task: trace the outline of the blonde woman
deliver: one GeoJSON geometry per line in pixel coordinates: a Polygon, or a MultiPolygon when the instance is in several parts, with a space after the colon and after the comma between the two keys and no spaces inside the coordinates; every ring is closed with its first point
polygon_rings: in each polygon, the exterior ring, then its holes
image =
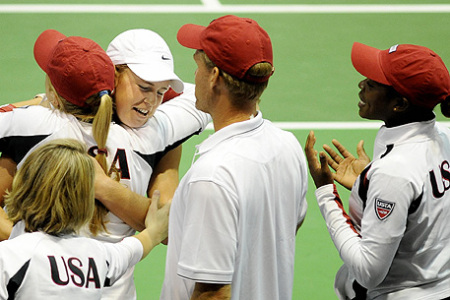
{"type": "MultiPolygon", "coordinates": [[[[129,60],[120,60],[120,55],[113,60],[117,65],[127,65],[128,69],[119,71],[113,67],[112,76],[114,84],[117,118],[109,125],[109,132],[105,147],[100,147],[93,134],[93,123],[80,114],[75,117],[72,111],[62,112],[61,108],[66,106],[52,100],[59,89],[46,88],[47,98],[55,106],[53,110],[39,106],[22,107],[0,114],[0,150],[4,156],[0,160],[0,189],[6,190],[10,185],[16,167],[29,150],[43,142],[56,138],[74,138],[86,143],[89,155],[105,154],[107,163],[107,174],[96,181],[95,196],[111,211],[106,214],[99,214],[97,226],[85,229],[83,234],[103,241],[115,243],[144,229],[146,212],[150,202],[146,195],[151,195],[155,189],[162,191],[161,202],[165,203],[172,196],[178,181],[178,165],[180,152],[176,150],[169,151],[193,134],[202,131],[209,122],[209,116],[195,109],[195,99],[192,85],[184,90],[183,94],[154,110],[152,102],[159,107],[166,90],[177,80],[172,75],[165,77],[145,77],[152,65],[161,59],[162,55],[153,55],[145,64],[144,73],[139,73],[140,78],[130,71],[133,67],[129,60]],[[133,124],[144,112],[145,122],[138,124],[133,124]],[[120,177],[120,183],[107,176],[120,177]]],[[[146,30],[124,32],[113,44],[118,53],[123,53],[125,45],[132,43],[136,49],[147,49],[135,59],[144,62],[146,54],[169,50],[162,38],[146,30]],[[152,36],[154,40],[140,39],[145,36],[152,36]],[[130,35],[136,37],[130,41],[130,35]],[[141,41],[146,41],[143,46],[141,41]]],[[[133,269],[129,270],[113,287],[106,290],[102,299],[136,299],[136,292],[133,279],[133,269]]],[[[73,39],[53,30],[48,30],[41,34],[50,36],[43,45],[38,42],[44,38],[38,38],[35,47],[37,54],[42,47],[50,45],[54,47],[66,39],[73,39]]],[[[68,80],[75,94],[82,80],[68,80]]],[[[67,58],[66,67],[74,69],[79,67],[75,64],[70,64],[73,58],[67,58]]],[[[14,226],[12,237],[21,232],[20,226],[14,226]]],[[[173,72],[173,64],[167,64],[165,73],[173,72]]],[[[87,64],[91,60],[83,59],[80,64],[87,64]]],[[[8,237],[11,230],[7,228],[4,235],[8,237]]],[[[64,49],[72,51],[76,44],[64,49]]],[[[89,79],[88,73],[84,72],[83,78],[89,79]]],[[[164,54],[165,59],[169,57],[170,52],[164,54]]],[[[80,47],[80,52],[84,53],[84,47],[80,47]]],[[[8,220],[0,219],[6,223],[11,224],[8,220]]],[[[163,66],[156,64],[160,71],[163,66]]],[[[41,55],[36,55],[38,62],[41,55]]],[[[154,74],[165,74],[161,71],[154,74]]],[[[2,225],[1,230],[7,227],[2,225]]]]}
{"type": "MultiPolygon", "coordinates": [[[[86,133],[91,139],[97,150],[94,156],[106,173],[106,143],[112,118],[113,102],[110,94],[114,87],[114,66],[109,58],[100,46],[91,40],[80,37],[66,37],[54,30],[49,30],[42,33],[36,41],[34,51],[36,61],[46,74],[45,87],[46,93],[49,100],[57,110],[53,111],[39,107],[25,109],[9,114],[3,114],[1,119],[2,127],[2,136],[9,136],[1,142],[2,159],[1,166],[7,165],[10,177],[2,176],[1,184],[4,189],[8,188],[17,166],[29,151],[44,141],[59,138],[82,138],[84,124],[89,124],[90,130],[86,133]],[[21,131],[21,126],[29,127],[29,130],[21,131]],[[19,139],[15,138],[19,134],[19,139]]],[[[97,203],[93,218],[90,227],[92,232],[96,233],[105,228],[103,218],[107,211],[101,203],[97,203]]]]}
{"type": "Polygon", "coordinates": [[[25,160],[15,176],[11,192],[6,195],[5,200],[8,210],[8,215],[12,222],[22,221],[26,232],[16,238],[0,243],[0,299],[101,299],[104,287],[112,285],[125,271],[143,258],[167,236],[168,215],[170,203],[158,210],[159,194],[155,194],[146,218],[146,229],[136,236],[126,238],[120,243],[103,243],[93,239],[77,236],[78,231],[91,220],[95,210],[94,187],[95,162],[87,153],[85,146],[75,139],[57,139],[42,145],[32,152],[25,160]]]}

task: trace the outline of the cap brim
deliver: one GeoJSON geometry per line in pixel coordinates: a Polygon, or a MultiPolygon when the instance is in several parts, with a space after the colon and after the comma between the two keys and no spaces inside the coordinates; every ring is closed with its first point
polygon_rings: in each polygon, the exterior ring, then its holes
{"type": "Polygon", "coordinates": [[[381,55],[383,51],[376,48],[365,45],[361,43],[355,42],[352,48],[351,57],[352,63],[355,69],[362,75],[370,79],[383,84],[387,85],[391,85],[387,79],[383,71],[381,64],[381,55]]]}
{"type": "Polygon", "coordinates": [[[34,56],[36,61],[43,71],[44,70],[47,74],[47,67],[49,63],[53,53],[54,49],[58,42],[66,38],[64,34],[52,29],[48,29],[41,33],[37,39],[34,45],[34,56]]]}
{"type": "Polygon", "coordinates": [[[175,92],[179,93],[183,92],[184,88],[184,84],[174,72],[167,67],[167,64],[151,63],[153,64],[128,64],[128,66],[132,72],[136,74],[140,78],[145,81],[150,82],[157,82],[166,81],[166,80],[170,81],[170,85],[175,92]]]}
{"type": "Polygon", "coordinates": [[[202,50],[201,40],[200,38],[202,33],[206,28],[207,27],[199,25],[191,24],[185,24],[178,30],[177,37],[178,42],[185,47],[198,50],[202,50]]]}

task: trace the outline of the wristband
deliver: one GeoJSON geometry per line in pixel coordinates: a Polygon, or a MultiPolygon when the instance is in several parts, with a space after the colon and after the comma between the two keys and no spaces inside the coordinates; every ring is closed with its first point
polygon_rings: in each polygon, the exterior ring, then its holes
{"type": "Polygon", "coordinates": [[[0,106],[0,113],[12,111],[15,107],[16,108],[13,104],[6,104],[2,106],[0,106]]]}

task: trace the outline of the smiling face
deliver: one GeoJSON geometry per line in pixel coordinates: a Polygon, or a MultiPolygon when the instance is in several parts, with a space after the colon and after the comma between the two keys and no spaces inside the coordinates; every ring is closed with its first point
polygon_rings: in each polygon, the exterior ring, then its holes
{"type": "Polygon", "coordinates": [[[398,105],[398,100],[400,96],[394,91],[392,87],[379,83],[370,79],[366,78],[359,83],[358,85],[360,89],[359,96],[360,100],[358,104],[359,110],[359,115],[363,118],[373,120],[380,120],[387,123],[395,117],[395,106],[398,105]]]}
{"type": "Polygon", "coordinates": [[[134,128],[142,126],[146,123],[149,118],[153,116],[158,106],[161,104],[164,94],[169,89],[169,81],[155,82],[148,82],[143,80],[133,73],[128,67],[119,69],[116,73],[115,97],[116,111],[117,115],[121,122],[130,127],[134,128]]]}

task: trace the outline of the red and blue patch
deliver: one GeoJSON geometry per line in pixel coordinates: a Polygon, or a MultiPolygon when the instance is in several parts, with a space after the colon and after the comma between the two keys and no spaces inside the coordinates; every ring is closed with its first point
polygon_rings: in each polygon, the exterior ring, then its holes
{"type": "Polygon", "coordinates": [[[383,220],[387,218],[392,212],[395,206],[395,203],[394,203],[380,199],[375,199],[375,212],[377,216],[380,220],[383,220]]]}

